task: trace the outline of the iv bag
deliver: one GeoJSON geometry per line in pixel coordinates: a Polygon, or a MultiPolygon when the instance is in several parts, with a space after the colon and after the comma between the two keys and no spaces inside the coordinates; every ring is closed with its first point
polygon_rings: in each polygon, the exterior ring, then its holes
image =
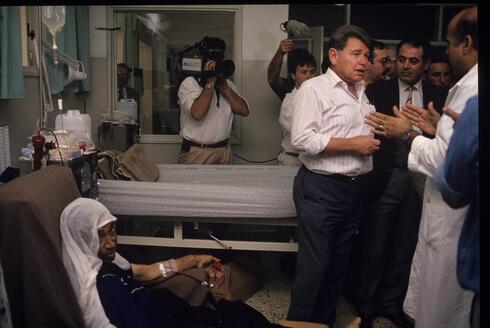
{"type": "Polygon", "coordinates": [[[54,37],[61,29],[65,24],[65,6],[42,6],[42,21],[47,27],[50,32],[54,37]]]}

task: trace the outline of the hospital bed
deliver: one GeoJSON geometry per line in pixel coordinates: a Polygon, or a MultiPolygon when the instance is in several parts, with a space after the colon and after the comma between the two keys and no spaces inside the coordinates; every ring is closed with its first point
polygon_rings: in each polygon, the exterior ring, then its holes
{"type": "Polygon", "coordinates": [[[183,238],[183,222],[193,222],[195,227],[202,223],[219,223],[249,225],[284,226],[296,226],[296,214],[292,194],[294,177],[298,171],[298,167],[267,165],[158,165],[160,176],[157,182],[143,182],[112,180],[99,180],[99,200],[108,207],[113,214],[124,219],[131,219],[137,222],[150,221],[169,222],[173,223],[173,237],[140,236],[119,234],[118,243],[133,245],[186,247],[193,248],[224,248],[242,250],[255,250],[297,252],[296,242],[229,240],[208,239],[183,238]]]}

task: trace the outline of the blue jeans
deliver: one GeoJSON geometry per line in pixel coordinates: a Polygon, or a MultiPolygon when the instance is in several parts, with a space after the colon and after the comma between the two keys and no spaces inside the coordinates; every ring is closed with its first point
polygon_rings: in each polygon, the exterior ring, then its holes
{"type": "Polygon", "coordinates": [[[293,195],[297,212],[298,226],[298,244],[299,248],[291,297],[291,303],[288,314],[288,320],[307,321],[327,324],[332,328],[335,321],[336,306],[348,265],[348,259],[353,237],[358,228],[365,205],[365,183],[362,178],[355,181],[340,181],[330,176],[315,173],[302,166],[295,177],[293,195]]]}

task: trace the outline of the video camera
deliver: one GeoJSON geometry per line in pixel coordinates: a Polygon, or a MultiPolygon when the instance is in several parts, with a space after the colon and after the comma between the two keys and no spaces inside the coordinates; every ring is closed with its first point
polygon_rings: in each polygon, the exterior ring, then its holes
{"type": "Polygon", "coordinates": [[[233,61],[229,59],[224,60],[224,53],[226,48],[226,44],[222,39],[213,37],[205,37],[193,46],[184,50],[184,52],[197,49],[199,54],[192,56],[182,56],[182,72],[186,75],[193,75],[193,76],[206,78],[218,75],[222,75],[226,77],[232,76],[235,70],[235,65],[233,61]],[[209,61],[212,60],[216,62],[215,71],[204,71],[204,64],[209,61]]]}

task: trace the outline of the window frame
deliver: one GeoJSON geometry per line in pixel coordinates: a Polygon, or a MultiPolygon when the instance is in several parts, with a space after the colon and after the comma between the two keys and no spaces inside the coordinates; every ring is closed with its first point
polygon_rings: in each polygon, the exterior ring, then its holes
{"type": "MultiPolygon", "coordinates": [[[[114,27],[114,17],[116,13],[140,11],[154,12],[155,11],[178,11],[201,12],[226,12],[234,14],[234,46],[233,44],[234,61],[236,66],[234,76],[234,83],[242,95],[242,46],[240,41],[242,33],[242,5],[155,5],[147,6],[125,5],[123,6],[107,6],[107,26],[114,27]]],[[[117,64],[115,51],[116,41],[116,33],[109,33],[107,39],[108,59],[107,76],[108,90],[112,90],[109,99],[109,107],[111,111],[115,110],[115,103],[117,88],[116,77],[115,73],[117,64]]],[[[179,135],[171,135],[141,134],[138,142],[144,144],[180,144],[183,138],[179,135]]],[[[242,136],[242,128],[241,117],[235,114],[233,125],[232,136],[230,140],[232,144],[241,144],[242,136]]]]}

